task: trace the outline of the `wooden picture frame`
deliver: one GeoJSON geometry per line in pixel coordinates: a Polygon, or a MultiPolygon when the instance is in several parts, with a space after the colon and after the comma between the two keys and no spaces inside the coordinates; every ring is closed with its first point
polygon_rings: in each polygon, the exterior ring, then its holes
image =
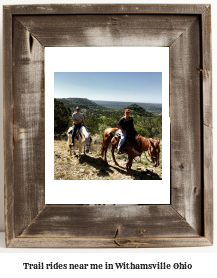
{"type": "Polygon", "coordinates": [[[54,5],[34,5],[4,6],[4,127],[6,247],[59,247],[63,248],[78,247],[158,247],[207,246],[213,244],[213,216],[212,103],[211,26],[211,5],[166,5],[132,4],[54,5]],[[170,47],[170,108],[171,130],[171,205],[101,206],[75,205],[45,205],[44,199],[45,183],[45,129],[44,50],[45,46],[75,46],[84,47],[99,46],[151,46],[170,47]]]}

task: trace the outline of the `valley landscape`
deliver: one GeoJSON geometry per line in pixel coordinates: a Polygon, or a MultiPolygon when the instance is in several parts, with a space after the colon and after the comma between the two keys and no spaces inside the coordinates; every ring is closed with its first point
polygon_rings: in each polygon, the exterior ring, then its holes
{"type": "MultiPolygon", "coordinates": [[[[71,180],[88,180],[95,179],[116,180],[129,179],[131,180],[162,179],[162,160],[160,155],[160,166],[155,168],[146,158],[144,153],[133,162],[132,171],[132,175],[127,175],[125,166],[127,162],[127,154],[116,155],[117,162],[119,163],[120,168],[113,163],[110,150],[109,149],[107,154],[108,161],[107,165],[101,157],[101,146],[103,133],[106,128],[111,127],[116,127],[119,120],[124,114],[124,110],[128,107],[131,111],[131,115],[133,118],[136,131],[143,136],[155,139],[162,139],[162,104],[152,103],[138,103],[94,100],[90,100],[86,98],[55,98],[54,103],[54,179],[71,180]],[[71,116],[78,105],[84,115],[84,121],[90,132],[93,140],[89,153],[79,158],[76,156],[70,156],[66,147],[67,135],[67,130],[72,124],[71,116]]],[[[161,154],[162,152],[162,140],[161,142],[161,154]]]]}

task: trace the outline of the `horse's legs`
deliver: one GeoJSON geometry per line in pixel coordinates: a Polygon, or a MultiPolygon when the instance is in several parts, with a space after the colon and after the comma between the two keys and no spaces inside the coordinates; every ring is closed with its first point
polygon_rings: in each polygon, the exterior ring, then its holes
{"type": "Polygon", "coordinates": [[[72,154],[72,149],[70,148],[72,148],[70,144],[69,147],[70,157],[72,154]]]}
{"type": "Polygon", "coordinates": [[[105,141],[103,138],[102,148],[101,146],[101,151],[102,159],[104,155],[104,159],[107,164],[107,157],[106,156],[108,147],[110,143],[109,141],[105,139],[105,141]]]}
{"type": "Polygon", "coordinates": [[[102,159],[104,154],[105,149],[104,144],[105,144],[104,139],[103,137],[103,140],[101,148],[101,153],[102,159]]]}
{"type": "Polygon", "coordinates": [[[76,155],[75,148],[75,144],[74,142],[73,149],[74,155],[76,155]]]}
{"type": "Polygon", "coordinates": [[[70,155],[72,154],[71,151],[71,144],[70,146],[71,141],[71,137],[72,136],[68,135],[67,146],[68,151],[69,149],[70,155]]]}
{"type": "Polygon", "coordinates": [[[79,159],[81,155],[81,143],[79,141],[79,159]]]}
{"type": "Polygon", "coordinates": [[[132,159],[129,159],[128,163],[126,164],[128,164],[127,167],[128,174],[130,175],[131,171],[132,161],[132,159]]]}
{"type": "Polygon", "coordinates": [[[105,143],[104,148],[104,159],[106,163],[108,163],[107,160],[107,156],[106,158],[107,152],[107,148],[108,150],[109,143],[105,143]]]}
{"type": "Polygon", "coordinates": [[[86,155],[85,148],[85,142],[84,145],[84,157],[86,155]]]}
{"type": "Polygon", "coordinates": [[[114,154],[114,150],[115,152],[116,145],[112,144],[111,152],[112,154],[113,160],[115,163],[115,165],[119,166],[119,165],[116,160],[114,154]]]}
{"type": "MultiPolygon", "coordinates": [[[[113,133],[108,134],[104,133],[103,138],[103,140],[101,148],[101,151],[102,159],[104,155],[104,159],[107,164],[107,157],[106,157],[109,144],[112,143],[113,146],[112,140],[114,139],[114,138],[112,134],[113,133]]],[[[116,164],[117,162],[115,160],[113,152],[115,151],[113,149],[113,151],[111,150],[113,158],[113,160],[116,164]]]]}
{"type": "Polygon", "coordinates": [[[116,160],[114,154],[114,152],[117,146],[118,142],[117,138],[115,137],[113,137],[111,141],[112,146],[111,151],[113,159],[113,160],[115,163],[115,165],[119,166],[119,165],[116,160]]]}

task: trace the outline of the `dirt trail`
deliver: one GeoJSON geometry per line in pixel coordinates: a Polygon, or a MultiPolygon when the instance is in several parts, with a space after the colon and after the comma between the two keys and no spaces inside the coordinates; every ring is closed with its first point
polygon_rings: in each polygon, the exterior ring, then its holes
{"type": "Polygon", "coordinates": [[[93,142],[90,149],[89,153],[80,157],[74,155],[70,156],[69,152],[66,147],[66,140],[54,140],[54,179],[57,180],[153,180],[157,180],[162,179],[162,167],[155,167],[147,161],[144,154],[140,157],[136,157],[136,163],[134,160],[133,162],[131,175],[127,175],[126,167],[127,159],[127,155],[122,154],[120,155],[116,155],[116,159],[119,165],[120,166],[116,166],[112,159],[111,155],[110,148],[108,149],[107,156],[108,163],[107,165],[101,157],[101,140],[93,137],[93,142]]]}

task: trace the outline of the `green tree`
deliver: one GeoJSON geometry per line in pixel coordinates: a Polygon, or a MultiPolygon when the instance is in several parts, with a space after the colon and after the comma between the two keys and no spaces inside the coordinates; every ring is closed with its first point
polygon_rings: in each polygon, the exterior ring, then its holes
{"type": "Polygon", "coordinates": [[[71,112],[70,108],[66,108],[62,102],[55,99],[54,100],[54,133],[56,134],[61,133],[66,131],[71,124],[71,112]]]}
{"type": "Polygon", "coordinates": [[[88,128],[91,133],[94,134],[98,132],[99,128],[99,120],[96,116],[92,115],[91,115],[85,118],[85,124],[88,128]]]}

